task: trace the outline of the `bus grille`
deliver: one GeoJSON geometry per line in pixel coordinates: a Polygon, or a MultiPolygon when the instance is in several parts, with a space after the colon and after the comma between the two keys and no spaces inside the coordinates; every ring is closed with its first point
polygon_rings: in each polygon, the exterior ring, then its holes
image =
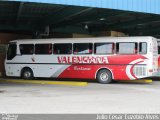
{"type": "Polygon", "coordinates": [[[135,66],[133,69],[133,73],[138,77],[142,77],[147,75],[147,71],[146,66],[135,66]]]}

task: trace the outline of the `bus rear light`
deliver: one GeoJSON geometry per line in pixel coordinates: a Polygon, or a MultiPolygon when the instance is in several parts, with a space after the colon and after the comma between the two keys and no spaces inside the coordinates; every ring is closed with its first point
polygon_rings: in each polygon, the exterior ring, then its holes
{"type": "Polygon", "coordinates": [[[149,69],[149,72],[153,72],[153,69],[149,69]]]}

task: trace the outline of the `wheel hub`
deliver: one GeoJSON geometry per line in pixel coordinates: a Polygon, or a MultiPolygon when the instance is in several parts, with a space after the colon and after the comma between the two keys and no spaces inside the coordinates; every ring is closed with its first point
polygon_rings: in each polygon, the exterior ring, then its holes
{"type": "Polygon", "coordinates": [[[24,77],[27,78],[29,78],[31,75],[31,73],[27,71],[27,72],[24,73],[24,77]]]}
{"type": "Polygon", "coordinates": [[[100,76],[101,80],[103,81],[107,81],[108,79],[108,74],[106,73],[102,73],[100,76]]]}

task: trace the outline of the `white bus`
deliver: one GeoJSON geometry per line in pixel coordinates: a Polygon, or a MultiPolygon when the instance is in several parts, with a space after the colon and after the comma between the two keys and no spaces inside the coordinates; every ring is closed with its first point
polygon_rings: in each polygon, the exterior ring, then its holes
{"type": "Polygon", "coordinates": [[[101,37],[99,38],[82,38],[48,39],[43,39],[21,40],[15,40],[10,42],[8,46],[7,56],[5,62],[5,70],[7,76],[12,76],[21,77],[25,79],[32,79],[35,77],[58,78],[67,78],[90,79],[96,79],[103,84],[112,82],[114,80],[133,80],[153,76],[157,73],[158,65],[158,57],[157,40],[152,37],[101,37]]]}
{"type": "Polygon", "coordinates": [[[156,77],[160,77],[160,39],[156,40],[158,41],[158,75],[157,73],[156,77]]]}

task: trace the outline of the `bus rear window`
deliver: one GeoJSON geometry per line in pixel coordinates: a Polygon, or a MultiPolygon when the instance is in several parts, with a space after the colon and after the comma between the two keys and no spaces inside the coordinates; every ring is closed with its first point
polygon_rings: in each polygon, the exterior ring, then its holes
{"type": "Polygon", "coordinates": [[[137,43],[132,43],[134,42],[130,43],[132,42],[125,42],[121,43],[117,43],[116,46],[116,50],[118,54],[136,54],[137,52],[137,45],[138,47],[137,43]]]}
{"type": "Polygon", "coordinates": [[[15,44],[10,44],[8,48],[7,55],[7,60],[11,60],[16,56],[17,50],[17,45],[15,44]]]}
{"type": "Polygon", "coordinates": [[[35,54],[44,54],[42,55],[48,54],[46,55],[51,54],[52,54],[52,44],[36,44],[35,47],[35,54]]]}
{"type": "Polygon", "coordinates": [[[74,54],[92,54],[92,43],[75,43],[74,46],[74,54]]]}
{"type": "Polygon", "coordinates": [[[146,54],[147,52],[147,43],[143,42],[139,43],[139,53],[142,54],[146,54]]]}
{"type": "Polygon", "coordinates": [[[32,44],[20,44],[20,51],[21,55],[30,55],[34,53],[34,45],[32,44]]]}
{"type": "Polygon", "coordinates": [[[95,43],[94,49],[95,47],[94,53],[97,54],[113,54],[114,48],[114,43],[95,43]]]}
{"type": "Polygon", "coordinates": [[[64,44],[57,43],[57,44],[52,45],[54,46],[53,49],[54,47],[53,52],[55,54],[72,54],[72,44],[68,43],[64,43],[64,44]]]}

